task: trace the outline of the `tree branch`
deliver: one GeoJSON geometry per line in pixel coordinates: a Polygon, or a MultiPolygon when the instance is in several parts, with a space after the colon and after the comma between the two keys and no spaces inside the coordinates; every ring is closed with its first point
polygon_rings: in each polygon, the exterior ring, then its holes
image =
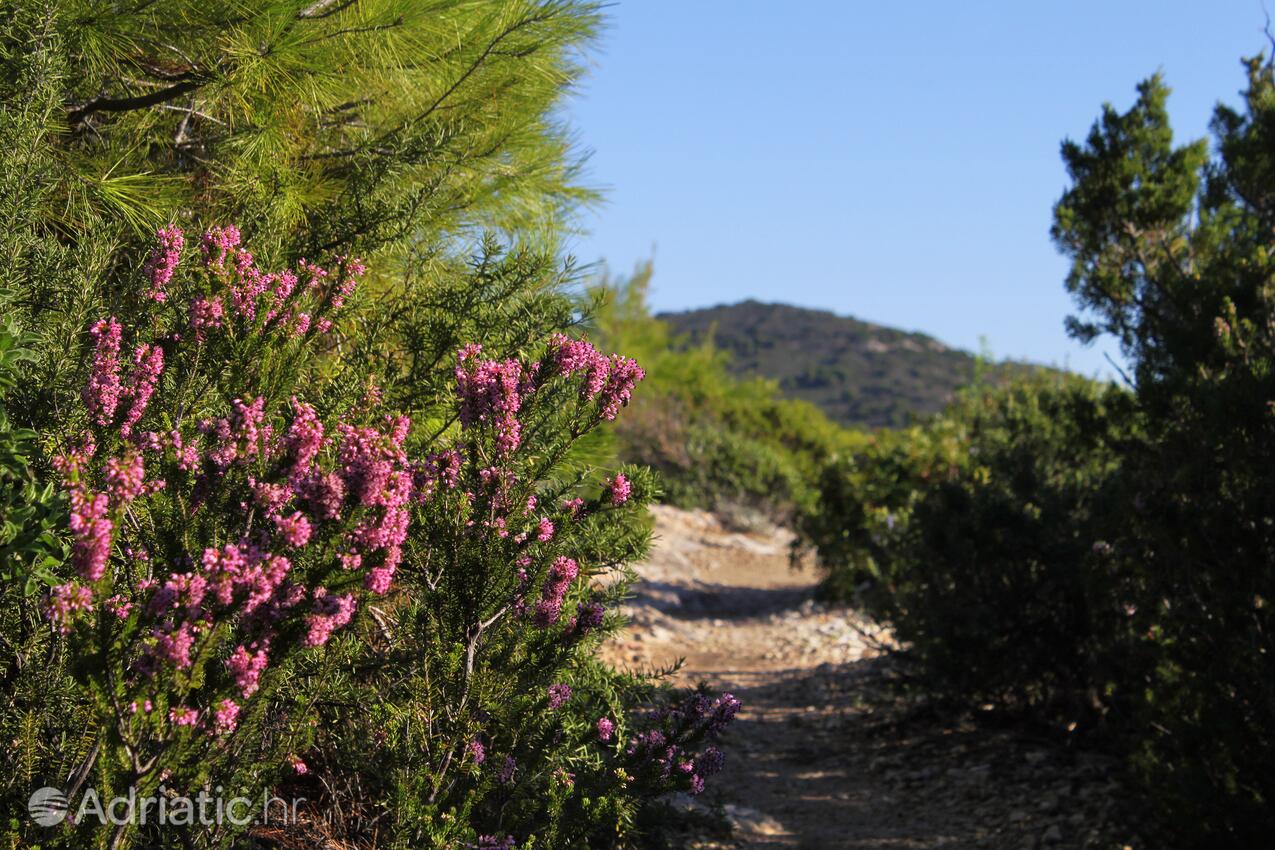
{"type": "Polygon", "coordinates": [[[199,88],[207,81],[203,77],[191,76],[169,87],[143,95],[123,98],[110,98],[102,97],[96,98],[69,112],[68,123],[73,127],[81,123],[89,115],[96,112],[120,112],[131,111],[161,104],[199,88]]]}

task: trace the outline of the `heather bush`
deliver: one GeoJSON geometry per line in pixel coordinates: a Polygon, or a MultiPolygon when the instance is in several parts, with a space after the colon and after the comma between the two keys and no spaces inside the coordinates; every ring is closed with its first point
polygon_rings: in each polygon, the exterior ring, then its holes
{"type": "MultiPolygon", "coordinates": [[[[625,588],[625,562],[643,552],[648,532],[640,508],[653,493],[649,473],[634,467],[603,477],[574,453],[600,423],[615,419],[644,374],[636,362],[559,334],[534,344],[541,358],[489,357],[472,342],[448,359],[452,395],[419,422],[391,409],[363,363],[348,370],[343,312],[357,312],[363,264],[354,258],[269,272],[258,264],[234,227],[213,228],[192,246],[176,227],[167,227],[144,264],[144,282],[86,329],[86,376],[78,406],[48,438],[69,505],[70,562],[40,606],[76,684],[70,702],[91,743],[70,785],[90,782],[101,794],[228,787],[249,798],[264,788],[301,793],[314,802],[301,829],[396,846],[448,846],[500,833],[550,846],[623,838],[641,802],[673,789],[696,790],[721,764],[705,743],[734,715],[734,700],[703,697],[672,706],[654,681],[615,673],[593,658],[598,640],[616,621],[605,612],[625,588]],[[603,588],[589,579],[616,573],[603,588]]],[[[173,838],[155,826],[111,831],[87,823],[39,838],[46,843],[166,846],[173,838]]],[[[214,846],[233,838],[229,827],[192,832],[189,840],[214,846]]],[[[55,729],[47,703],[23,706],[55,729]]],[[[17,836],[33,827],[13,818],[17,836]]]]}

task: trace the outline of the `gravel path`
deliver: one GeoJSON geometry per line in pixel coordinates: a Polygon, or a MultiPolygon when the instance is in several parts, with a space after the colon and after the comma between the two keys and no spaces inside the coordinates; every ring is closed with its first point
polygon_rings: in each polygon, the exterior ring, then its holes
{"type": "Polygon", "coordinates": [[[687,841],[691,846],[764,850],[783,848],[1119,848],[1139,845],[1129,837],[1131,816],[1114,762],[1009,730],[997,730],[897,694],[889,633],[851,610],[826,608],[813,602],[814,571],[789,567],[789,534],[779,529],[744,534],[727,529],[714,515],[656,506],[657,542],[651,558],[637,569],[641,578],[628,610],[632,624],[608,650],[612,660],[632,666],[664,666],[683,657],[680,679],[735,691],[745,706],[726,743],[727,771],[695,806],[721,806],[735,830],[732,839],[687,841]]]}

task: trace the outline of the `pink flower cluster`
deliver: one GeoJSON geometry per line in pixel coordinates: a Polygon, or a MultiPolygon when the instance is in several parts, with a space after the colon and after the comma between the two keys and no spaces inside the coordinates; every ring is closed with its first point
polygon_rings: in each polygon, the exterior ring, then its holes
{"type": "Polygon", "coordinates": [[[447,490],[454,490],[459,484],[463,461],[462,456],[459,451],[453,449],[429,455],[415,467],[414,484],[418,500],[423,501],[432,496],[440,484],[447,490]]]}
{"type": "Polygon", "coordinates": [[[545,627],[552,625],[559,620],[565,595],[571,584],[579,573],[579,566],[575,560],[565,556],[559,556],[551,565],[542,588],[541,598],[537,603],[534,616],[535,624],[545,627]]]}
{"type": "Polygon", "coordinates": [[[632,487],[631,483],[623,473],[617,473],[607,489],[611,503],[615,506],[619,506],[624,504],[629,500],[632,491],[632,487]]]}
{"type": "Polygon", "coordinates": [[[138,497],[159,488],[163,482],[146,482],[141,452],[130,449],[121,457],[108,459],[105,465],[105,491],[96,491],[90,487],[86,467],[97,450],[91,439],[54,460],[54,465],[63,477],[70,503],[70,530],[73,538],[72,561],[81,577],[94,583],[104,577],[111,552],[116,523],[112,513],[121,510],[138,497]]]}
{"type": "Polygon", "coordinates": [[[550,710],[555,710],[561,707],[570,699],[572,692],[571,686],[560,683],[549,686],[547,691],[548,697],[548,706],[550,710]]]}
{"type": "Polygon", "coordinates": [[[120,356],[122,327],[113,316],[99,321],[90,328],[89,334],[94,344],[94,354],[90,375],[82,396],[91,419],[100,426],[112,425],[122,399],[131,402],[120,429],[125,438],[130,436],[134,426],[145,412],[164,368],[164,353],[161,347],[141,343],[133,352],[131,370],[127,383],[122,382],[120,356]]]}
{"type": "Polygon", "coordinates": [[[218,734],[228,734],[236,729],[240,712],[240,706],[232,699],[226,698],[217,703],[213,715],[213,729],[218,734]]]}
{"type": "Polygon", "coordinates": [[[89,588],[72,583],[65,583],[52,588],[45,600],[45,614],[55,629],[62,634],[69,634],[71,627],[71,623],[77,612],[83,612],[91,610],[93,606],[93,595],[89,588]]]}
{"type": "Polygon", "coordinates": [[[569,377],[578,372],[586,373],[581,393],[587,400],[599,399],[601,417],[614,421],[620,408],[629,402],[634,388],[646,375],[635,360],[616,354],[607,357],[585,340],[574,340],[563,334],[555,334],[549,340],[549,354],[552,365],[559,375],[569,377]]]}
{"type": "Polygon", "coordinates": [[[306,646],[312,647],[321,646],[327,643],[333,631],[349,623],[355,611],[356,601],[352,593],[339,596],[329,594],[326,588],[320,587],[314,593],[313,612],[306,617],[308,632],[304,642],[306,646]]]}
{"type": "Polygon", "coordinates": [[[94,355],[89,378],[83,392],[83,399],[91,418],[99,425],[108,426],[114,418],[121,392],[119,355],[121,344],[122,326],[113,317],[100,320],[91,327],[89,333],[94,345],[94,355]]]}
{"type": "Polygon", "coordinates": [[[464,427],[491,426],[495,431],[498,456],[505,457],[511,455],[521,445],[521,424],[517,417],[522,404],[522,394],[526,386],[522,365],[516,360],[495,361],[480,358],[481,345],[469,344],[458,352],[459,363],[455,370],[460,407],[460,421],[464,427]]]}
{"type": "Polygon", "coordinates": [[[253,644],[238,646],[224,664],[244,699],[251,697],[259,689],[261,676],[268,665],[267,647],[254,642],[253,644]]]}
{"type": "Polygon", "coordinates": [[[146,296],[155,302],[162,303],[167,301],[168,296],[165,288],[172,278],[179,263],[185,242],[182,230],[173,224],[157,231],[157,243],[145,265],[145,272],[152,285],[146,296]]]}
{"type": "Polygon", "coordinates": [[[201,252],[205,268],[222,280],[228,291],[228,298],[199,296],[192,300],[190,307],[190,322],[198,342],[206,341],[208,331],[222,328],[229,314],[248,324],[261,320],[263,328],[280,328],[290,337],[301,338],[311,332],[326,333],[333,325],[327,316],[316,315],[316,311],[336,311],[343,306],[367,268],[359,259],[338,258],[339,272],[334,279],[327,269],[304,260],[298,262],[298,271],[266,272],[259,267],[252,253],[241,246],[242,236],[236,227],[229,225],[208,230],[201,239],[201,252]],[[303,309],[302,299],[307,299],[313,309],[303,309]]]}
{"type": "Polygon", "coordinates": [[[411,424],[405,416],[390,421],[390,434],[383,434],[372,428],[357,428],[344,424],[340,425],[339,471],[346,490],[359,506],[369,509],[350,534],[350,541],[358,552],[360,563],[368,553],[382,553],[381,562],[369,570],[364,585],[374,593],[383,594],[387,592],[402,556],[402,546],[407,536],[410,520],[410,504],[413,498],[413,471],[402,446],[411,424]]]}

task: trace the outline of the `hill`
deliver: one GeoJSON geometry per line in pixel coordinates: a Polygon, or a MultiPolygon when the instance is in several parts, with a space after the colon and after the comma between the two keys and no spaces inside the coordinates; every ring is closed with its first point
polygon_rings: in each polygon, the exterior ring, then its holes
{"type": "MultiPolygon", "coordinates": [[[[747,300],[741,303],[659,315],[676,333],[697,344],[711,335],[717,347],[731,355],[731,370],[739,375],[762,375],[777,381],[785,395],[812,402],[841,424],[871,427],[901,425],[910,417],[938,412],[958,387],[969,383],[975,376],[976,358],[970,353],[948,347],[932,337],[881,326],[821,310],[747,300]]],[[[998,368],[1031,368],[1012,365],[998,368]]]]}

